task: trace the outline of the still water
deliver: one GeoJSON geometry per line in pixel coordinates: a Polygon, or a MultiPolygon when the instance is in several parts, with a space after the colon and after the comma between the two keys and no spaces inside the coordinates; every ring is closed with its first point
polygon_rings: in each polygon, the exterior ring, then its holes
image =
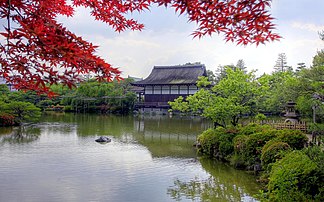
{"type": "Polygon", "coordinates": [[[194,201],[256,201],[252,196],[258,192],[259,187],[254,177],[243,172],[235,170],[225,164],[197,156],[196,152],[192,146],[198,134],[208,127],[208,123],[198,118],[191,118],[159,116],[146,117],[85,115],[63,114],[57,113],[44,116],[41,123],[12,128],[0,128],[0,202],[7,202],[15,201],[24,202],[36,202],[49,201],[53,202],[72,201],[143,202],[194,201]],[[100,136],[108,136],[113,140],[106,144],[100,144],[94,141],[100,136]]]}

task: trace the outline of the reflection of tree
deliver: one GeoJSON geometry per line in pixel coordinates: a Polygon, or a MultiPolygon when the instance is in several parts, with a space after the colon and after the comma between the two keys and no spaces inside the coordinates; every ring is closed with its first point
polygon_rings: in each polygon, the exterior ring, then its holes
{"type": "MultiPolygon", "coordinates": [[[[254,177],[247,174],[241,171],[236,170],[222,163],[213,160],[202,158],[200,161],[205,170],[212,175],[208,178],[203,180],[201,179],[195,178],[188,182],[183,182],[177,178],[174,182],[174,185],[168,189],[168,193],[172,199],[179,201],[183,198],[189,199],[193,201],[199,199],[199,201],[242,201],[242,197],[248,197],[253,195],[257,193],[259,187],[255,181],[254,177]]],[[[249,201],[254,201],[251,197],[249,201]]]]}
{"type": "Polygon", "coordinates": [[[16,144],[29,143],[34,141],[38,139],[41,133],[40,128],[36,127],[32,125],[24,125],[17,127],[13,128],[10,132],[0,138],[0,142],[5,143],[16,144]]]}
{"type": "Polygon", "coordinates": [[[10,134],[13,130],[13,127],[0,127],[0,135],[6,135],[10,134]]]}
{"type": "Polygon", "coordinates": [[[171,118],[168,116],[139,116],[134,119],[134,129],[136,130],[133,135],[138,142],[146,147],[151,152],[153,157],[170,157],[168,156],[177,157],[193,158],[196,156],[196,152],[193,148],[192,144],[193,145],[196,139],[196,136],[202,132],[209,123],[199,117],[186,117],[174,116],[171,118]]]}
{"type": "Polygon", "coordinates": [[[64,133],[69,133],[71,129],[76,130],[78,136],[82,137],[93,136],[107,136],[105,135],[111,136],[118,137],[125,133],[130,133],[133,129],[133,117],[129,116],[102,115],[92,114],[82,114],[64,113],[63,117],[61,113],[49,113],[42,119],[46,122],[50,123],[49,125],[53,126],[54,130],[58,130],[54,123],[58,125],[63,127],[61,131],[64,133]]]}

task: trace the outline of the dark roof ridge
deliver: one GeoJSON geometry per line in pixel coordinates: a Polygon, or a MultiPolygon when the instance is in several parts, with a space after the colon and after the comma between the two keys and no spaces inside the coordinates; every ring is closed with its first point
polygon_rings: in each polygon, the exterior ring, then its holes
{"type": "Polygon", "coordinates": [[[205,65],[203,64],[192,64],[188,65],[181,65],[165,66],[154,66],[154,69],[165,69],[180,68],[205,68],[205,65]]]}
{"type": "Polygon", "coordinates": [[[132,84],[138,86],[151,85],[181,85],[196,84],[197,81],[199,76],[206,76],[206,69],[204,64],[188,64],[184,65],[162,66],[154,66],[149,76],[143,80],[134,83],[132,84]]]}

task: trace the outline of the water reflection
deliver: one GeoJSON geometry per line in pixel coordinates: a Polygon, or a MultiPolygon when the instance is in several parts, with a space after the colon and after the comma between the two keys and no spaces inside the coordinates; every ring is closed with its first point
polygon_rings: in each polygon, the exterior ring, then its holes
{"type": "Polygon", "coordinates": [[[59,130],[63,133],[69,129],[75,124],[75,128],[76,132],[79,137],[86,137],[107,136],[112,138],[119,142],[126,143],[137,143],[145,146],[151,153],[153,157],[195,157],[196,153],[192,146],[196,139],[197,135],[209,126],[209,122],[198,117],[175,117],[171,118],[167,116],[109,116],[105,115],[83,114],[79,115],[67,114],[65,116],[49,113],[43,120],[47,122],[52,123],[64,122],[67,127],[60,127],[59,130]]]}
{"type": "Polygon", "coordinates": [[[37,140],[39,137],[41,133],[41,132],[40,128],[34,125],[21,125],[23,126],[15,127],[7,127],[1,128],[0,132],[1,136],[0,137],[0,141],[2,144],[7,143],[12,144],[16,144],[29,143],[37,140]]]}
{"type": "Polygon", "coordinates": [[[259,187],[253,177],[243,172],[234,169],[228,165],[217,161],[205,158],[200,158],[199,160],[202,166],[210,175],[209,177],[203,180],[197,177],[188,181],[184,181],[179,179],[174,180],[174,185],[168,188],[168,193],[173,200],[180,201],[183,199],[189,199],[193,201],[198,200],[203,201],[257,201],[246,193],[257,193],[259,187]]]}
{"type": "Polygon", "coordinates": [[[195,117],[161,117],[157,116],[145,117],[121,116],[105,116],[86,114],[62,114],[49,114],[43,117],[41,123],[17,128],[0,128],[0,201],[94,201],[133,202],[152,201],[156,202],[177,201],[241,201],[256,193],[258,188],[253,177],[211,160],[198,157],[192,146],[198,134],[208,127],[208,123],[195,117]],[[113,140],[109,143],[104,145],[96,143],[95,139],[100,136],[108,136],[113,140]]]}

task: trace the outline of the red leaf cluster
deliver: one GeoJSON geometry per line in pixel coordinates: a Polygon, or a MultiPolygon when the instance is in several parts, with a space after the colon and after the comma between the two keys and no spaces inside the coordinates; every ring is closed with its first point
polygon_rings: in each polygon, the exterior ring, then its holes
{"type": "Polygon", "coordinates": [[[50,95],[49,85],[58,83],[62,83],[70,87],[74,86],[80,79],[80,75],[93,74],[99,80],[111,81],[113,79],[120,79],[120,71],[96,55],[96,46],[84,40],[70,31],[55,19],[60,15],[73,16],[75,7],[83,6],[90,9],[91,14],[96,20],[104,22],[118,32],[124,31],[128,29],[135,30],[142,30],[144,25],[126,17],[129,13],[147,10],[154,4],[161,6],[172,7],[181,14],[186,14],[190,21],[197,23],[198,27],[192,36],[199,37],[216,33],[224,33],[226,41],[236,42],[237,44],[262,43],[279,39],[279,35],[272,32],[274,28],[273,19],[268,12],[271,0],[108,0],[74,0],[70,1],[64,0],[0,0],[0,17],[4,23],[0,29],[0,48],[1,52],[0,63],[0,77],[4,77],[18,89],[34,90],[40,93],[46,93],[50,95]]]}
{"type": "Polygon", "coordinates": [[[0,116],[0,126],[11,126],[15,125],[15,117],[13,115],[5,113],[1,113],[0,116]]]}

